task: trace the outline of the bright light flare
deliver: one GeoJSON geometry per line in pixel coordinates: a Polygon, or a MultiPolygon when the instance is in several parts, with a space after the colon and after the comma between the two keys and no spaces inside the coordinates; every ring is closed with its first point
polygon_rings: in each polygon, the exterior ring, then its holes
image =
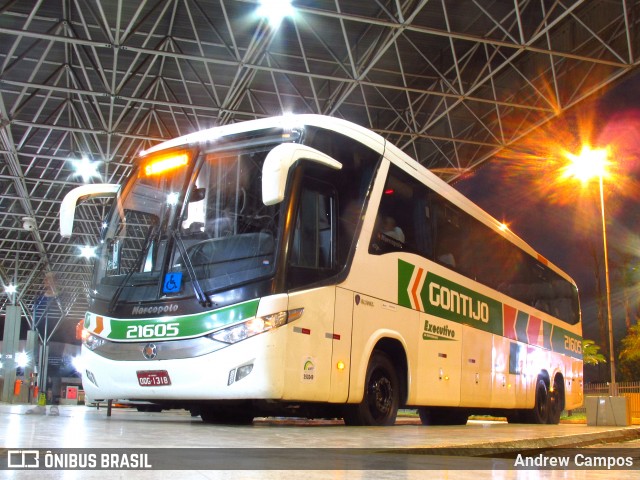
{"type": "Polygon", "coordinates": [[[93,258],[96,256],[96,252],[95,247],[86,245],[78,248],[80,248],[80,256],[84,258],[89,259],[93,258]]]}
{"type": "Polygon", "coordinates": [[[17,292],[17,288],[16,286],[11,284],[12,285],[7,285],[4,287],[5,293],[9,294],[13,294],[17,292]]]}
{"type": "Polygon", "coordinates": [[[189,161],[189,157],[187,153],[181,153],[177,154],[170,154],[161,156],[154,158],[144,166],[144,171],[147,176],[157,175],[165,172],[183,167],[187,165],[189,161]]]}
{"type": "Polygon", "coordinates": [[[15,360],[18,367],[22,368],[26,367],[29,362],[29,357],[27,353],[23,351],[24,352],[17,352],[15,356],[15,360]]]}
{"type": "Polygon", "coordinates": [[[84,156],[81,160],[71,160],[74,170],[74,176],[80,176],[86,184],[93,178],[101,178],[101,175],[98,170],[99,166],[101,162],[97,161],[92,162],[84,156]]]}
{"type": "Polygon", "coordinates": [[[179,193],[177,192],[171,192],[167,194],[167,196],[166,203],[171,206],[174,206],[178,204],[179,197],[179,193]]]}
{"type": "Polygon", "coordinates": [[[84,363],[82,359],[82,357],[78,356],[72,358],[71,363],[76,372],[82,373],[84,369],[84,363]]]}
{"type": "Polygon", "coordinates": [[[293,15],[295,11],[293,6],[291,4],[291,0],[261,0],[260,5],[256,12],[260,16],[266,18],[269,24],[272,28],[277,29],[285,17],[289,17],[293,15]]]}
{"type": "Polygon", "coordinates": [[[576,155],[564,150],[564,156],[570,161],[569,165],[564,169],[563,177],[573,177],[579,180],[585,185],[592,179],[607,178],[609,175],[608,167],[612,164],[609,160],[611,153],[610,147],[595,149],[588,145],[583,145],[580,153],[576,155]]]}

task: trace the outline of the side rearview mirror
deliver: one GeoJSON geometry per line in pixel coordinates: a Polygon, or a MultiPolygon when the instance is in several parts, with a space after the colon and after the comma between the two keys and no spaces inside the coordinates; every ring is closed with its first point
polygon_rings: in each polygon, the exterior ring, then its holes
{"type": "Polygon", "coordinates": [[[321,164],[333,169],[338,170],[342,169],[342,164],[329,156],[313,148],[304,145],[292,143],[284,143],[271,150],[265,159],[262,171],[262,200],[265,205],[274,205],[283,201],[286,187],[286,182],[290,168],[297,160],[306,160],[321,164]]]}
{"type": "Polygon", "coordinates": [[[60,233],[62,237],[67,238],[71,236],[74,222],[76,206],[78,202],[88,198],[101,196],[104,197],[111,197],[116,195],[120,188],[120,184],[90,184],[77,187],[71,190],[63,199],[60,209],[60,233]]]}

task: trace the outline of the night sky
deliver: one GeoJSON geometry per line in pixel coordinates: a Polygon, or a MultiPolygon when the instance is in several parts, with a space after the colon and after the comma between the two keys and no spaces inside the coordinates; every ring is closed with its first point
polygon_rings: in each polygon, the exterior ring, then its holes
{"type": "Polygon", "coordinates": [[[640,201],[639,196],[640,160],[640,74],[635,74],[594,100],[581,105],[535,132],[516,147],[503,153],[453,185],[460,191],[497,219],[505,223],[536,250],[574,278],[580,291],[585,337],[598,341],[597,314],[595,299],[595,255],[601,264],[603,292],[604,284],[602,221],[597,180],[583,188],[578,180],[559,182],[559,170],[566,161],[558,152],[561,147],[578,154],[580,144],[586,142],[598,149],[611,144],[614,178],[605,181],[604,186],[612,293],[613,322],[617,341],[625,335],[624,317],[619,284],[622,271],[620,264],[624,258],[640,267],[640,201]]]}

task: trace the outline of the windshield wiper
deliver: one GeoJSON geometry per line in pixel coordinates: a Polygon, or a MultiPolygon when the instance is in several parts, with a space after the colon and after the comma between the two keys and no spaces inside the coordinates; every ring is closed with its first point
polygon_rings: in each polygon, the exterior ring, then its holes
{"type": "Polygon", "coordinates": [[[184,264],[191,281],[195,296],[199,303],[204,307],[212,307],[212,302],[205,294],[197,278],[194,268],[188,255],[180,234],[177,230],[173,230],[172,234],[175,244],[177,245],[184,264]]]}
{"type": "Polygon", "coordinates": [[[108,306],[108,313],[112,314],[122,292],[134,273],[140,271],[143,261],[147,254],[147,252],[158,228],[158,222],[153,220],[153,224],[144,240],[144,244],[136,260],[135,266],[128,271],[123,280],[118,286],[108,306]]]}

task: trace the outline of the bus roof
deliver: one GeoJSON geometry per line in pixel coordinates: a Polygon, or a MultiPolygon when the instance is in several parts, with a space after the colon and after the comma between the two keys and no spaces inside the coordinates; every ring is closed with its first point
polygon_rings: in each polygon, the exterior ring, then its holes
{"type": "Polygon", "coordinates": [[[382,154],[385,147],[385,139],[381,136],[372,131],[354,123],[341,119],[327,116],[312,114],[302,114],[300,115],[285,115],[241,122],[211,128],[189,134],[166,141],[140,152],[141,156],[171,148],[183,147],[212,142],[221,137],[253,131],[272,128],[295,129],[296,127],[315,126],[338,132],[346,133],[357,140],[382,154]]]}

